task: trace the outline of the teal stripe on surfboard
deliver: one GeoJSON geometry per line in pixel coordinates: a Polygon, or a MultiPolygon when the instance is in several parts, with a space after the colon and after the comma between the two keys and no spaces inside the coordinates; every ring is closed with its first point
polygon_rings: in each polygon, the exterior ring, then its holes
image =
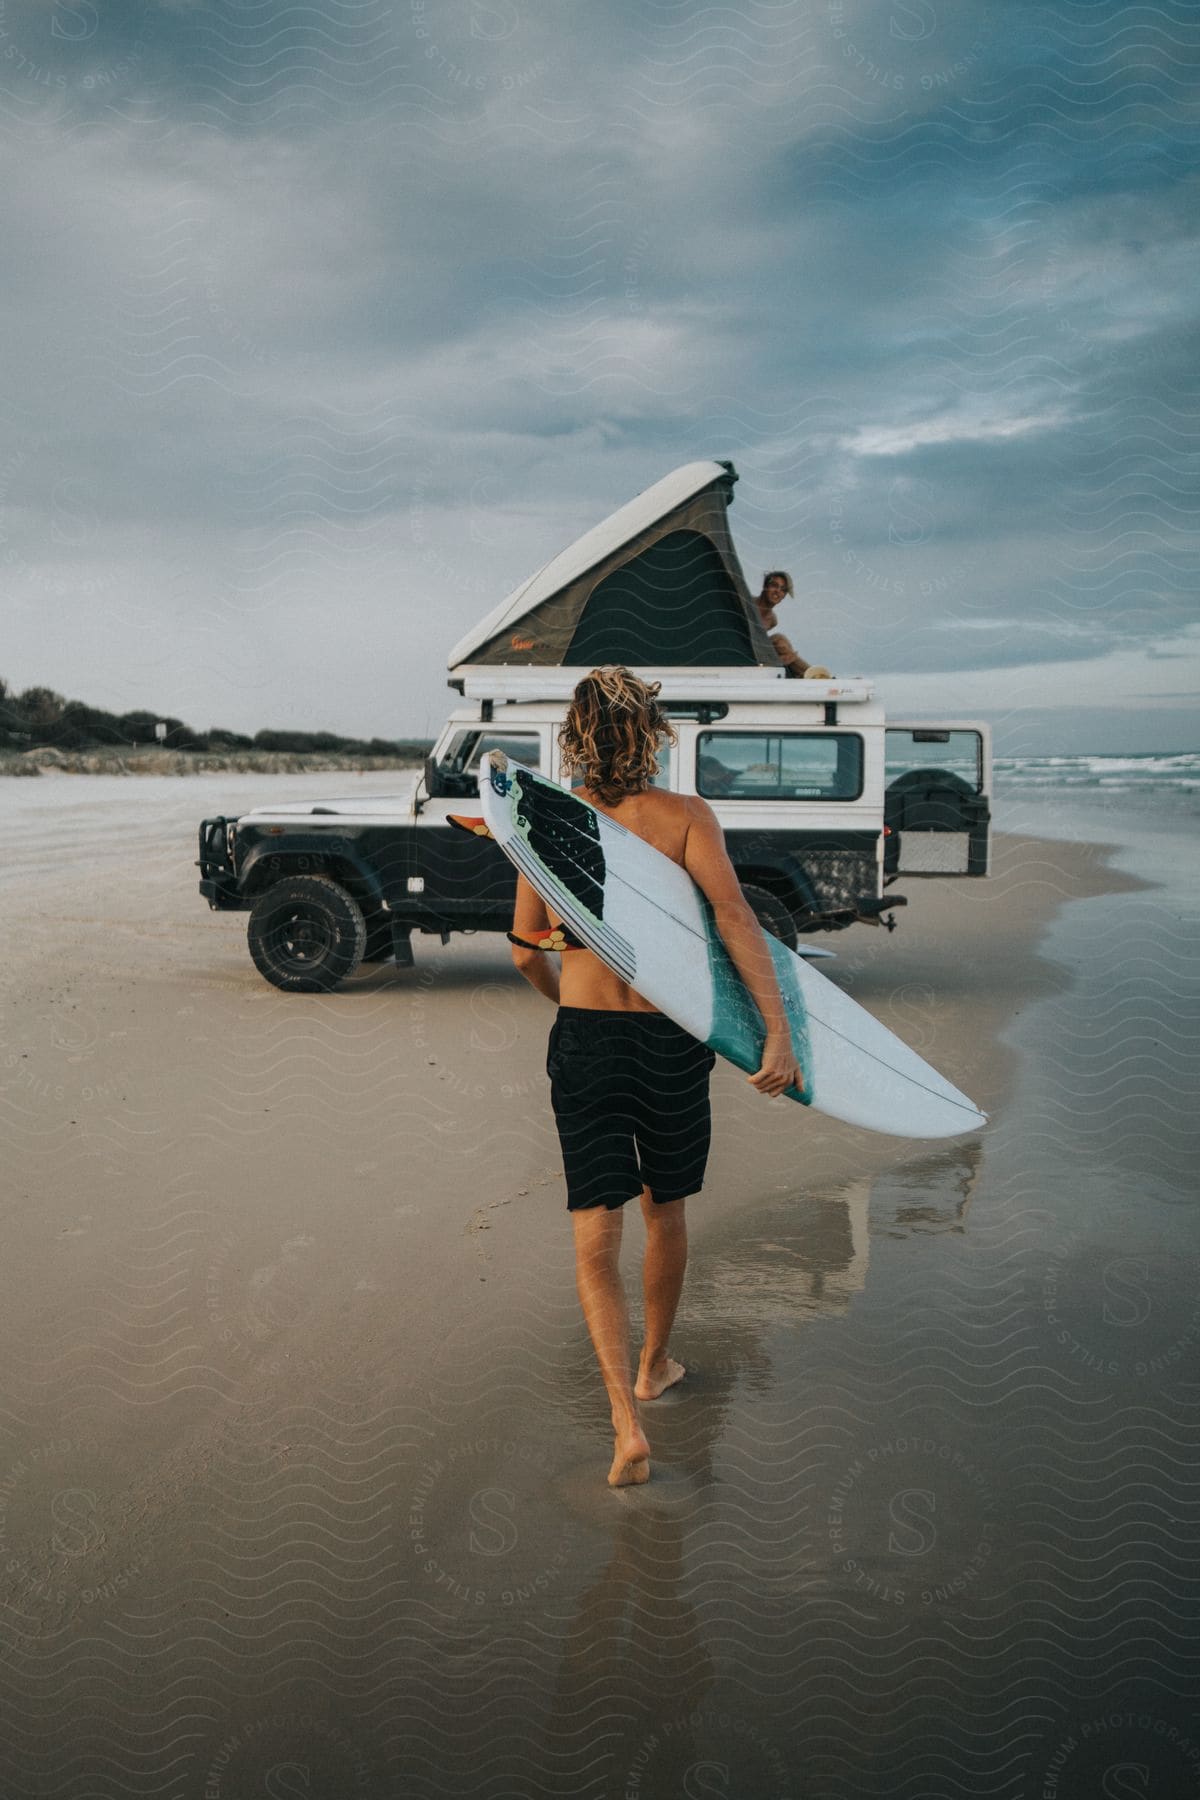
{"type": "MultiPolygon", "coordinates": [[[[751,1074],[761,1066],[765,1029],[759,1009],[741,979],[722,941],[711,903],[698,887],[692,889],[698,902],[707,955],[712,1026],[705,1040],[709,1048],[751,1074]]],[[[632,985],[636,984],[637,960],[633,946],[588,903],[586,881],[570,888],[550,869],[533,844],[528,820],[523,816],[520,802],[522,769],[510,776],[493,770],[492,786],[504,796],[515,839],[507,849],[527,876],[538,876],[557,892],[559,910],[573,908],[576,928],[587,938],[595,934],[592,947],[632,985]]],[[[790,1027],[793,1051],[804,1078],[804,1088],[784,1090],[804,1105],[811,1105],[815,1093],[814,1066],[807,1009],[794,956],[773,936],[765,932],[790,1027]]],[[[626,835],[628,829],[607,818],[606,827],[626,835]]],[[[690,927],[668,914],[683,931],[690,927]]],[[[602,882],[594,888],[597,895],[604,891],[602,882]]],[[[586,809],[594,818],[596,809],[586,809]]]]}
{"type": "MultiPolygon", "coordinates": [[[[713,1019],[707,1046],[750,1074],[756,1072],[761,1064],[765,1033],[762,1016],[731,961],[717,927],[713,907],[705,895],[698,893],[703,913],[713,1002],[713,1019]]],[[[797,979],[795,961],[779,940],[765,933],[789,1022],[793,1051],[804,1078],[804,1091],[788,1088],[787,1094],[809,1106],[814,1098],[813,1061],[806,1004],[797,979]]]]}

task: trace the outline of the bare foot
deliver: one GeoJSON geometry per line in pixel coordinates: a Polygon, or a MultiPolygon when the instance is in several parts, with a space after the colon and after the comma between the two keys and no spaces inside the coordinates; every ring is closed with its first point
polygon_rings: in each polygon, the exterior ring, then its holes
{"type": "Polygon", "coordinates": [[[686,1372],[685,1366],[665,1354],[651,1365],[640,1364],[637,1380],[634,1391],[637,1398],[643,1400],[654,1399],[682,1379],[686,1372]]]}
{"type": "Polygon", "coordinates": [[[614,1418],[615,1441],[613,1462],[607,1479],[610,1486],[616,1487],[641,1484],[648,1481],[650,1473],[649,1461],[650,1445],[639,1425],[635,1422],[622,1431],[618,1429],[614,1418]]]}

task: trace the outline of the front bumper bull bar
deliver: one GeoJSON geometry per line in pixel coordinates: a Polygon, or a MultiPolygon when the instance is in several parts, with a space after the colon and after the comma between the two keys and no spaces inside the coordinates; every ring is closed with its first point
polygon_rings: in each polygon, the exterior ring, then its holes
{"type": "Polygon", "coordinates": [[[242,903],[233,861],[230,827],[237,821],[223,816],[203,820],[199,828],[199,855],[196,865],[202,871],[198,890],[214,910],[238,908],[242,903]]]}

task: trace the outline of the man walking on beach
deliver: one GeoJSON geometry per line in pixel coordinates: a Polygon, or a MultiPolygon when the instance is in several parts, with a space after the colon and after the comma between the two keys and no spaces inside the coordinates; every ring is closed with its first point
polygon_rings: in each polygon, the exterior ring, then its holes
{"type": "MultiPolygon", "coordinates": [[[[619,1487],[648,1480],[650,1447],[640,1424],[637,1403],[651,1401],[683,1378],[686,1369],[667,1352],[688,1258],[684,1198],[702,1187],[712,1129],[707,1085],[715,1054],[650,1003],[583,946],[575,945],[524,877],[519,875],[513,927],[514,963],[533,985],[558,1005],[546,1061],[575,1237],[577,1289],[611,1404],[615,1443],[608,1484],[619,1487]],[[628,1312],[619,1267],[624,1205],[639,1196],[647,1233],[643,1272],[645,1337],[635,1376],[631,1364],[628,1312]],[[563,957],[558,968],[536,944],[553,930],[563,957]]],[[[706,801],[652,787],[660,743],[677,741],[674,729],[657,704],[658,683],[647,685],[620,665],[594,669],[578,685],[558,739],[564,769],[582,772],[581,797],[686,869],[709,900],[725,947],[759,1008],[767,1031],[760,1069],[746,1079],[768,1098],[802,1085],[769,949],[728,857],[720,824],[706,801]]]]}

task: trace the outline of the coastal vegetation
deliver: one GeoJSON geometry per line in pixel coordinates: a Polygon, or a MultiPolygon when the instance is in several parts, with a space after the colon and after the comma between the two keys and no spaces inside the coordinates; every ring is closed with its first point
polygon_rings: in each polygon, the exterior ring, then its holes
{"type": "Polygon", "coordinates": [[[352,738],[325,731],[262,729],[252,736],[215,726],[200,731],[178,718],[144,709],[117,714],[62,695],[47,687],[35,686],[18,693],[0,677],[0,774],[38,774],[49,768],[82,773],[184,773],[226,769],[260,772],[314,769],[381,769],[419,765],[433,743],[427,739],[352,738]]]}

